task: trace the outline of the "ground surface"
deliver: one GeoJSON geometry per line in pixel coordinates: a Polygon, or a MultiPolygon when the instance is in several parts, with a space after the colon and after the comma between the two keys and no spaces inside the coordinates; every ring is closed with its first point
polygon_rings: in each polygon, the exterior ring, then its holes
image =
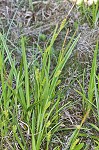
{"type": "MultiPolygon", "coordinates": [[[[83,110],[82,109],[81,98],[74,90],[75,88],[80,89],[78,83],[74,79],[78,78],[78,79],[82,84],[82,75],[85,67],[86,72],[85,85],[85,89],[86,91],[88,87],[89,75],[93,56],[93,52],[96,44],[96,41],[99,40],[99,28],[98,24],[94,29],[90,28],[86,21],[82,23],[82,19],[83,20],[76,6],[73,7],[73,4],[66,0],[62,1],[53,0],[47,1],[37,1],[33,2],[33,11],[29,7],[28,3],[23,0],[25,2],[20,4],[19,5],[20,1],[10,0],[0,0],[0,32],[4,33],[7,37],[7,42],[11,50],[14,49],[13,53],[13,57],[15,57],[17,61],[17,65],[20,60],[21,55],[20,50],[18,46],[20,37],[23,35],[26,37],[27,41],[27,57],[29,61],[32,61],[32,56],[31,48],[33,44],[38,42],[42,47],[45,47],[47,39],[50,39],[56,24],[61,22],[64,18],[68,16],[68,23],[66,28],[60,35],[57,40],[54,49],[56,56],[61,46],[61,42],[62,42],[66,33],[66,30],[69,29],[69,33],[67,37],[67,41],[71,38],[72,34],[76,29],[78,23],[78,27],[77,34],[81,33],[79,41],[67,65],[64,69],[63,73],[61,76],[61,78],[63,82],[60,87],[62,87],[64,95],[63,97],[65,102],[69,100],[70,100],[75,103],[72,109],[66,110],[68,109],[64,109],[61,115],[61,120],[63,120],[63,125],[62,129],[65,125],[65,128],[69,128],[71,130],[58,132],[57,135],[60,139],[60,141],[55,137],[53,139],[52,146],[52,148],[54,143],[59,143],[63,149],[65,147],[72,132],[72,128],[73,128],[77,125],[79,125],[82,119],[83,110]],[[39,37],[40,34],[44,34],[46,40],[40,40],[39,37]],[[70,9],[72,11],[69,13],[70,9]],[[70,83],[74,81],[73,84],[70,83]]],[[[83,138],[83,140],[84,141],[88,144],[89,144],[89,150],[93,150],[93,142],[92,144],[91,138],[86,138],[87,137],[83,138]]],[[[85,123],[87,128],[89,122],[94,123],[96,123],[96,119],[92,114],[85,123]]],[[[87,133],[89,137],[93,132],[89,130],[86,129],[86,133],[87,133]]],[[[99,137],[98,133],[95,133],[97,137],[99,137]]]]}

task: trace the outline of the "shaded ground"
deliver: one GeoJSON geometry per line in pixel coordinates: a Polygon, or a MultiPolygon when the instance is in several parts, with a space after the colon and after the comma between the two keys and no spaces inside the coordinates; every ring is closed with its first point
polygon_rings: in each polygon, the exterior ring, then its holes
{"type": "MultiPolygon", "coordinates": [[[[82,84],[82,77],[83,69],[86,68],[85,86],[85,90],[87,90],[88,86],[89,76],[91,65],[93,53],[96,43],[97,39],[99,42],[99,29],[98,25],[93,29],[92,29],[88,26],[87,22],[81,23],[82,21],[82,17],[79,12],[77,8],[72,6],[74,5],[73,4],[66,0],[58,2],[58,1],[53,0],[42,2],[37,1],[33,2],[33,11],[29,7],[28,3],[24,0],[23,3],[19,4],[19,0],[18,2],[13,0],[0,0],[0,32],[5,34],[6,39],[8,44],[10,48],[13,52],[13,54],[17,59],[17,64],[20,59],[21,55],[21,54],[19,46],[19,40],[22,35],[26,36],[27,44],[27,56],[31,62],[32,60],[32,45],[36,43],[40,44],[42,47],[46,47],[46,43],[44,39],[43,40],[39,38],[39,34],[43,34],[46,39],[46,41],[50,38],[52,34],[56,24],[59,23],[68,15],[68,22],[66,27],[67,27],[60,35],[57,40],[54,47],[54,51],[56,55],[61,46],[61,44],[65,36],[68,27],[69,33],[67,37],[67,41],[70,39],[73,33],[76,29],[77,24],[79,23],[77,34],[81,33],[80,38],[78,44],[73,53],[67,65],[64,69],[63,74],[60,76],[63,81],[62,85],[59,87],[63,89],[64,97],[63,95],[64,101],[64,103],[69,100],[70,100],[75,103],[72,109],[70,110],[63,110],[63,113],[61,118],[63,122],[63,127],[61,128],[70,128],[69,132],[65,131],[61,131],[61,132],[57,134],[58,136],[61,140],[63,144],[62,145],[56,137],[53,138],[53,145],[57,143],[58,143],[62,146],[60,147],[65,147],[67,143],[72,132],[71,128],[72,129],[81,122],[83,110],[82,111],[81,97],[73,90],[79,88],[77,81],[74,81],[77,77],[82,84]],[[73,7],[73,8],[69,15],[68,14],[72,7],[73,7]]],[[[91,116],[86,123],[86,127],[90,121],[95,123],[96,121],[94,116],[91,116]]],[[[93,150],[91,139],[87,138],[82,140],[84,140],[92,147],[88,148],[93,150]]],[[[88,134],[88,135],[92,134],[91,131],[85,131],[89,133],[88,134]]],[[[96,132],[97,136],[99,135],[96,132]]]]}

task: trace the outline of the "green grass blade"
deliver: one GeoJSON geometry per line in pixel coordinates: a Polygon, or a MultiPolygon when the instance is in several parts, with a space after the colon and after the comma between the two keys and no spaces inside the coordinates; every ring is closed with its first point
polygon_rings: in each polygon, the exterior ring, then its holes
{"type": "Polygon", "coordinates": [[[30,97],[29,92],[30,94],[29,87],[29,80],[28,67],[26,56],[26,52],[25,47],[24,38],[22,37],[21,41],[22,51],[22,55],[24,64],[24,68],[25,80],[25,87],[26,93],[26,97],[27,109],[30,105],[30,97]]]}

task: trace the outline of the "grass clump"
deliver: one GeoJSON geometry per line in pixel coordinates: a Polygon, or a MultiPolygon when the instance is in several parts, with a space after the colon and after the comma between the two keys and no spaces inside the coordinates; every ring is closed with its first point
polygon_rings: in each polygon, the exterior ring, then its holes
{"type": "Polygon", "coordinates": [[[94,28],[98,23],[99,17],[99,0],[72,0],[70,1],[75,2],[78,7],[78,8],[84,19],[84,21],[87,20],[87,21],[89,25],[89,26],[94,28]]]}
{"type": "MultiPolygon", "coordinates": [[[[99,80],[97,74],[96,76],[97,66],[97,59],[98,49],[99,51],[98,47],[98,43],[97,41],[96,47],[94,53],[94,55],[92,65],[90,76],[90,80],[89,82],[87,94],[86,93],[84,90],[84,88],[78,80],[78,82],[81,88],[82,92],[81,92],[77,90],[76,91],[82,98],[83,114],[82,120],[79,126],[78,124],[77,127],[73,133],[70,138],[70,140],[68,144],[68,146],[70,149],[71,150],[75,150],[75,149],[79,150],[83,148],[85,149],[87,148],[88,150],[87,144],[83,142],[80,142],[80,140],[83,136],[85,137],[88,135],[86,134],[80,134],[81,129],[82,130],[86,130],[86,128],[83,127],[83,125],[90,116],[91,112],[93,112],[94,113],[96,117],[97,123],[97,125],[95,125],[93,123],[89,123],[89,124],[92,128],[90,130],[95,129],[98,133],[99,131],[99,127],[97,126],[98,124],[99,126],[99,80]]],[[[97,140],[95,140],[99,138],[97,136],[95,137],[93,133],[93,136],[89,135],[92,137],[87,137],[93,139],[94,143],[96,141],[97,145],[97,147],[95,143],[94,147],[96,146],[95,150],[99,148],[99,140],[97,140]]],[[[89,130],[89,129],[88,127],[87,130],[89,130]]]]}
{"type": "Polygon", "coordinates": [[[90,27],[94,27],[98,24],[99,16],[99,1],[98,0],[96,4],[94,3],[90,6],[89,4],[89,6],[84,4],[83,2],[80,7],[80,11],[83,16],[87,21],[90,27]]]}
{"type": "Polygon", "coordinates": [[[59,77],[61,73],[63,68],[68,60],[73,50],[77,43],[79,36],[74,39],[74,35],[66,47],[64,47],[64,43],[59,55],[57,64],[51,72],[51,50],[54,43],[59,34],[64,27],[66,23],[66,19],[64,19],[59,28],[56,24],[56,27],[53,36],[50,42],[44,51],[38,46],[40,51],[40,60],[35,60],[38,65],[35,63],[30,67],[29,63],[26,57],[26,49],[24,40],[24,36],[21,39],[22,59],[18,68],[16,68],[15,63],[15,59],[11,55],[6,43],[4,36],[0,34],[1,43],[0,60],[0,81],[2,92],[1,90],[0,103],[0,108],[1,112],[0,117],[1,123],[0,121],[1,135],[1,149],[5,149],[8,145],[11,149],[16,149],[17,146],[23,150],[33,149],[32,150],[49,149],[49,145],[52,137],[55,132],[57,132],[59,127],[61,123],[59,120],[59,114],[63,107],[69,106],[70,102],[68,102],[63,106],[60,105],[61,101],[61,91],[57,90],[60,82],[59,77]],[[7,64],[10,64],[9,70],[7,72],[7,64]],[[7,55],[5,58],[5,53],[7,55]]]}

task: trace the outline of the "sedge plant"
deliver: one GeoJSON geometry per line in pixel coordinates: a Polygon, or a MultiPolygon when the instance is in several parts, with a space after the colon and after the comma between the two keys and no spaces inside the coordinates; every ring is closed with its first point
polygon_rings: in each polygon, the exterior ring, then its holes
{"type": "MultiPolygon", "coordinates": [[[[97,54],[99,49],[98,48],[98,43],[97,41],[96,47],[94,53],[94,55],[92,65],[90,76],[90,79],[88,87],[88,94],[87,92],[88,97],[86,97],[86,92],[84,90],[84,85],[83,87],[79,81],[78,82],[82,91],[81,92],[75,89],[75,90],[82,98],[82,100],[83,112],[84,110],[83,114],[84,114],[82,118],[81,124],[77,126],[75,130],[72,135],[71,134],[70,140],[68,144],[68,146],[70,149],[71,150],[75,150],[75,149],[79,150],[83,148],[84,146],[85,148],[85,144],[82,142],[83,143],[79,143],[80,139],[79,137],[80,133],[80,129],[81,130],[83,125],[90,114],[90,111],[93,111],[93,107],[95,109],[97,118],[97,122],[99,122],[99,88],[98,90],[99,86],[99,80],[97,76],[96,77],[97,65],[97,54]],[[96,84],[96,80],[97,78],[97,82],[96,84]]],[[[92,128],[93,128],[99,132],[99,127],[96,126],[91,123],[92,124],[90,124],[92,128]]],[[[90,137],[94,139],[95,139],[94,135],[93,137],[90,137]]],[[[83,134],[80,135],[83,136],[83,134]]],[[[83,79],[84,81],[84,76],[83,79]]]]}
{"type": "Polygon", "coordinates": [[[0,32],[0,42],[1,40],[0,49],[1,47],[0,56],[0,83],[2,91],[0,97],[0,108],[1,112],[0,117],[1,123],[0,121],[1,144],[1,148],[4,148],[4,142],[6,149],[6,144],[9,145],[10,149],[16,149],[16,142],[22,150],[27,150],[31,148],[33,150],[40,150],[44,146],[45,149],[48,150],[53,134],[58,131],[58,129],[61,123],[59,120],[59,114],[61,110],[65,107],[69,106],[70,102],[68,102],[63,106],[60,105],[61,101],[61,91],[57,90],[60,83],[59,77],[75,46],[76,46],[79,36],[75,39],[75,33],[68,44],[60,50],[60,52],[57,63],[52,72],[51,69],[51,53],[52,47],[56,39],[61,31],[65,26],[66,22],[65,18],[58,29],[58,25],[57,24],[51,40],[48,43],[48,45],[44,51],[39,46],[40,56],[40,60],[36,59],[34,64],[30,68],[30,64],[27,60],[26,53],[26,49],[24,37],[21,38],[21,46],[22,58],[19,66],[17,69],[15,64],[16,62],[15,58],[12,57],[12,52],[10,52],[6,42],[6,38],[0,32]],[[9,132],[11,134],[11,138],[10,136],[9,132]]]}

